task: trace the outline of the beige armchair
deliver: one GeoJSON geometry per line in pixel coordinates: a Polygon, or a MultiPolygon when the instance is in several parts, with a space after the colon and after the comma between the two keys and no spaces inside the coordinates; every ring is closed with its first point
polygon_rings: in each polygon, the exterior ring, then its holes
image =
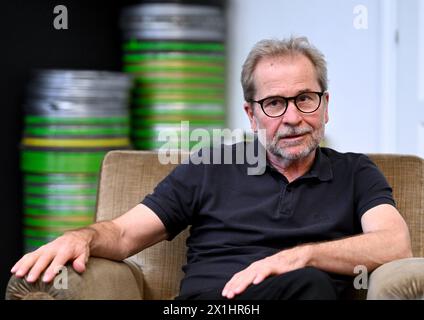
{"type": "MultiPolygon", "coordinates": [[[[81,274],[76,273],[69,264],[67,268],[67,288],[58,281],[59,286],[53,282],[47,285],[40,281],[30,284],[24,280],[11,276],[7,289],[6,299],[172,299],[177,295],[182,274],[181,266],[185,263],[185,240],[188,234],[187,229],[171,242],[165,241],[158,244],[121,262],[113,261],[101,258],[90,258],[85,272],[81,274]]],[[[176,165],[160,165],[157,153],[140,151],[112,151],[107,154],[102,165],[97,205],[96,221],[115,218],[137,204],[147,193],[151,192],[157,183],[171,171],[176,165]]],[[[381,169],[393,187],[397,206],[409,225],[412,241],[412,248],[415,257],[424,257],[424,162],[419,157],[392,155],[371,155],[371,157],[381,169]]],[[[424,258],[412,258],[399,260],[383,265],[372,273],[369,280],[368,299],[424,299],[424,258]]],[[[355,298],[364,297],[364,293],[353,292],[355,298]]]]}

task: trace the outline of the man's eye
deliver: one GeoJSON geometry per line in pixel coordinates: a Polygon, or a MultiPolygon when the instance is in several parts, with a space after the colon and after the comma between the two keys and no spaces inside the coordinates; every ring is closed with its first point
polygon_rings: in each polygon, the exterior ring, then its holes
{"type": "Polygon", "coordinates": [[[298,96],[297,101],[301,102],[310,101],[314,99],[309,95],[307,94],[301,94],[303,95],[298,96]]]}
{"type": "Polygon", "coordinates": [[[280,99],[271,99],[273,100],[269,100],[265,101],[264,106],[264,107],[269,108],[278,108],[284,106],[284,102],[280,99]]]}

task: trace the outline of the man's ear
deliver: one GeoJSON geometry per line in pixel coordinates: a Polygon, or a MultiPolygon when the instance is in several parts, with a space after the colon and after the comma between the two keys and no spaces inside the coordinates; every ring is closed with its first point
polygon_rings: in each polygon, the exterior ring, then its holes
{"type": "Polygon", "coordinates": [[[246,113],[249,119],[251,128],[253,132],[256,132],[258,128],[257,127],[257,123],[254,114],[253,108],[251,104],[247,102],[245,102],[243,106],[246,113]]]}
{"type": "Polygon", "coordinates": [[[329,115],[328,111],[330,96],[328,92],[325,92],[323,98],[324,98],[325,106],[325,123],[328,123],[329,119],[329,115]]]}

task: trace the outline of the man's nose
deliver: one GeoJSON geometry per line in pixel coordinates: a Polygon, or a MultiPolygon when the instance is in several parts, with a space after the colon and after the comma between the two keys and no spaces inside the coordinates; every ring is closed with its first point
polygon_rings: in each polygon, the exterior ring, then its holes
{"type": "Polygon", "coordinates": [[[288,124],[292,125],[296,125],[300,123],[302,121],[302,117],[301,113],[297,108],[293,100],[289,100],[288,103],[286,111],[282,117],[282,122],[288,124]]]}

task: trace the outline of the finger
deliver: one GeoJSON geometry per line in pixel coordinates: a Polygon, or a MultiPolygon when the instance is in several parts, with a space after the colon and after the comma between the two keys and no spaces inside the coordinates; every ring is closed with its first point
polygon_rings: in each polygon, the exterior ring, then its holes
{"type": "Polygon", "coordinates": [[[17,261],[13,266],[10,271],[11,273],[15,274],[16,272],[20,267],[22,259],[21,259],[17,261]]]}
{"type": "Polygon", "coordinates": [[[245,271],[237,274],[228,282],[224,288],[223,292],[223,296],[227,297],[229,299],[235,298],[233,297],[243,292],[252,282],[255,277],[255,273],[254,273],[250,271],[245,271]]]}
{"type": "Polygon", "coordinates": [[[69,253],[65,252],[66,253],[58,253],[54,258],[50,265],[46,270],[44,273],[42,281],[45,282],[49,282],[53,280],[54,278],[59,272],[71,258],[71,256],[69,253]]]}
{"type": "Polygon", "coordinates": [[[251,285],[255,277],[255,274],[249,274],[249,275],[245,277],[241,277],[238,282],[234,284],[234,288],[232,291],[234,295],[238,295],[245,291],[248,286],[251,285]]]}
{"type": "Polygon", "coordinates": [[[252,283],[255,285],[258,285],[260,283],[270,275],[261,274],[257,274],[252,283]]]}
{"type": "Polygon", "coordinates": [[[45,270],[52,260],[53,259],[53,255],[48,253],[43,253],[45,254],[40,255],[36,262],[35,263],[30,270],[28,275],[26,279],[28,282],[32,282],[36,281],[41,273],[45,270]]]}
{"type": "Polygon", "coordinates": [[[25,255],[17,262],[13,268],[15,275],[16,276],[20,278],[25,276],[36,261],[40,255],[36,252],[32,252],[25,255]]]}
{"type": "Polygon", "coordinates": [[[222,295],[225,296],[229,293],[228,292],[233,290],[234,286],[234,285],[238,280],[238,278],[241,272],[234,274],[232,278],[226,283],[222,292],[222,295]]]}
{"type": "Polygon", "coordinates": [[[234,293],[235,289],[238,287],[240,282],[243,277],[243,274],[245,274],[245,270],[234,275],[230,280],[225,286],[223,291],[223,295],[230,299],[234,297],[235,294],[234,293]]]}
{"type": "Polygon", "coordinates": [[[232,287],[234,280],[235,282],[235,278],[237,275],[236,273],[225,285],[221,294],[222,294],[223,297],[229,298],[230,294],[231,290],[232,292],[232,287]]]}
{"type": "Polygon", "coordinates": [[[86,268],[86,264],[88,260],[88,254],[86,253],[84,253],[82,254],[74,260],[73,264],[73,268],[79,273],[80,273],[84,272],[86,268]]]}
{"type": "Polygon", "coordinates": [[[24,255],[22,258],[17,261],[11,269],[10,272],[15,274],[18,272],[21,267],[23,263],[26,258],[24,255]]]}

